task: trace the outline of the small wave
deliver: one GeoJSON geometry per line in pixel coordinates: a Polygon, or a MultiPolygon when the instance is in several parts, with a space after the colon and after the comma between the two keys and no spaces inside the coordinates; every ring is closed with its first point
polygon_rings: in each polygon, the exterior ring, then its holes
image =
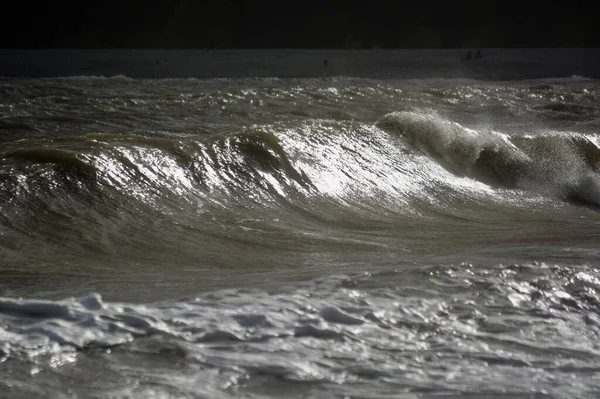
{"type": "Polygon", "coordinates": [[[20,121],[14,122],[11,121],[7,118],[0,118],[0,131],[9,131],[13,130],[18,131],[37,131],[36,127],[29,123],[24,122],[20,121]]]}
{"type": "Polygon", "coordinates": [[[56,80],[62,80],[94,81],[111,80],[128,81],[132,81],[136,79],[123,74],[117,74],[115,75],[80,75],[62,76],[42,78],[38,78],[41,80],[51,81],[56,80]]]}
{"type": "MultiPolygon", "coordinates": [[[[532,108],[535,110],[551,111],[554,114],[560,115],[560,118],[564,119],[565,117],[570,116],[573,118],[578,118],[592,116],[596,114],[597,112],[595,107],[565,102],[557,101],[546,103],[532,108]]],[[[555,116],[550,114],[549,116],[555,116]]]]}
{"type": "Polygon", "coordinates": [[[71,172],[71,171],[86,179],[94,179],[96,170],[94,166],[81,159],[77,154],[63,150],[51,148],[29,148],[14,151],[4,155],[4,159],[12,159],[20,162],[46,164],[52,164],[71,172]]]}

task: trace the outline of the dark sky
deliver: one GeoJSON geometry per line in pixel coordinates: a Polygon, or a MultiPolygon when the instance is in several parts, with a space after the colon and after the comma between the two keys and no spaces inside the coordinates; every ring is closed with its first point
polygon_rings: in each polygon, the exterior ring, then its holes
{"type": "Polygon", "coordinates": [[[209,2],[198,0],[153,1],[149,0],[91,1],[75,3],[46,2],[38,3],[21,1],[5,7],[0,42],[1,48],[211,48],[381,48],[543,47],[600,47],[600,16],[594,2],[580,3],[563,0],[541,2],[500,2],[490,1],[464,2],[398,1],[394,2],[360,1],[272,1],[216,0],[209,2]]]}

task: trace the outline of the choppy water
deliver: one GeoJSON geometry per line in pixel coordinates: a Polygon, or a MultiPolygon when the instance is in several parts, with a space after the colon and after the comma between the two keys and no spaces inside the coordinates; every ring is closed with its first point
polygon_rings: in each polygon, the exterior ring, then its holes
{"type": "Polygon", "coordinates": [[[491,82],[453,79],[381,80],[350,78],[294,79],[163,79],[97,78],[1,79],[0,87],[0,396],[14,398],[94,398],[347,397],[376,398],[427,395],[507,397],[596,397],[600,392],[599,240],[600,236],[600,87],[596,79],[574,78],[491,82]]]}

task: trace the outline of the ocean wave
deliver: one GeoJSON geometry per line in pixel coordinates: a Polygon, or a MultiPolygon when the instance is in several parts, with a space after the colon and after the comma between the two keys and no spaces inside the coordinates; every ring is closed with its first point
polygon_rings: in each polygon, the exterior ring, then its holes
{"type": "Polygon", "coordinates": [[[576,199],[595,205],[600,205],[600,192],[594,192],[600,163],[600,148],[593,138],[581,134],[569,132],[557,132],[552,134],[520,135],[510,136],[492,131],[479,131],[467,128],[455,122],[430,114],[411,112],[398,112],[386,115],[377,122],[377,126],[384,130],[399,135],[417,150],[422,151],[456,175],[469,177],[490,184],[508,188],[528,189],[565,198],[576,199]]]}
{"type": "MultiPolygon", "coordinates": [[[[516,222],[533,213],[542,213],[551,219],[557,217],[557,207],[599,206],[600,188],[597,177],[600,151],[594,137],[572,132],[555,132],[515,135],[474,129],[426,111],[388,113],[374,124],[322,119],[306,119],[254,125],[215,135],[159,137],[130,134],[95,133],[4,142],[0,160],[0,218],[2,229],[0,248],[20,263],[41,261],[37,249],[41,244],[50,258],[64,253],[96,263],[104,257],[116,257],[123,261],[157,262],[176,255],[182,264],[194,264],[199,257],[212,266],[220,267],[228,263],[215,248],[231,244],[242,252],[252,247],[258,260],[268,256],[260,251],[302,251],[350,247],[359,252],[392,248],[407,254],[428,250],[419,237],[437,235],[445,238],[449,231],[463,228],[468,232],[495,216],[500,224],[516,222]]],[[[462,244],[476,246],[476,237],[462,244]]]]}
{"type": "MultiPolygon", "coordinates": [[[[191,137],[149,137],[131,134],[93,133],[85,135],[23,140],[6,143],[0,164],[0,195],[7,204],[12,204],[14,216],[22,213],[19,209],[47,207],[49,201],[66,213],[74,201],[83,200],[87,206],[107,200],[128,203],[134,208],[149,206],[161,210],[193,203],[216,204],[228,198],[259,204],[278,203],[311,208],[318,215],[320,210],[308,204],[320,197],[334,199],[340,209],[351,208],[360,213],[366,210],[377,220],[390,212],[407,213],[398,207],[426,198],[441,199],[449,192],[463,192],[465,196],[484,195],[491,189],[527,190],[558,198],[571,199],[597,204],[596,175],[600,162],[600,149],[592,137],[566,132],[517,136],[471,129],[429,112],[390,112],[373,125],[323,120],[305,121],[303,125],[287,124],[258,125],[230,133],[191,137]]],[[[3,211],[6,217],[11,207],[5,207],[3,211]]]]}

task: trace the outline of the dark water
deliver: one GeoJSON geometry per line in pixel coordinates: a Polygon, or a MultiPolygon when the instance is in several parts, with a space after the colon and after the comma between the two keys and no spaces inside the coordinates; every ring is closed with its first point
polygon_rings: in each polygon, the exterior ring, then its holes
{"type": "Polygon", "coordinates": [[[463,79],[269,78],[210,79],[50,78],[2,78],[0,86],[0,396],[10,398],[86,398],[355,397],[368,398],[433,396],[510,397],[596,397],[600,390],[599,299],[600,177],[599,81],[575,76],[568,78],[492,81],[463,79]]]}

